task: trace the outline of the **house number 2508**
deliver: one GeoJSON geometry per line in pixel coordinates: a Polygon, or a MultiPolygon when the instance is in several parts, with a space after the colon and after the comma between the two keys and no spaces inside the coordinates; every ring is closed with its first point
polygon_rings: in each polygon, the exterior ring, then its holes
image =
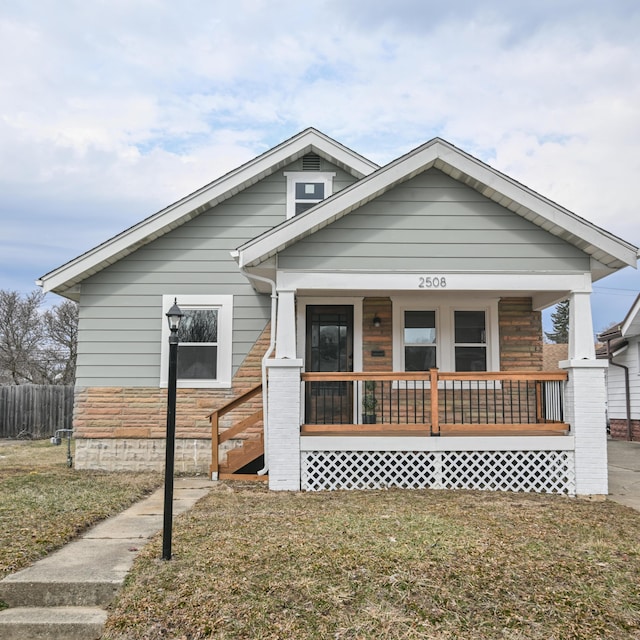
{"type": "Polygon", "coordinates": [[[444,276],[436,277],[419,277],[419,288],[427,288],[429,289],[434,288],[446,288],[447,286],[446,278],[444,276]]]}

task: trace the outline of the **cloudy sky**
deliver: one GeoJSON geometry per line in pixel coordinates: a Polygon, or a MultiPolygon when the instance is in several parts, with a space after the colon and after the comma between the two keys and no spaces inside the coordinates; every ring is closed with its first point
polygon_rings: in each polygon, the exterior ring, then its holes
{"type": "MultiPolygon", "coordinates": [[[[0,288],[30,291],[38,277],[308,126],[313,126],[382,165],[434,136],[442,137],[594,223],[640,247],[640,218],[636,198],[640,173],[640,4],[637,0],[352,0],[182,0],[0,0],[0,288]]],[[[623,317],[640,288],[639,272],[628,269],[595,285],[594,324],[596,331],[623,317]]]]}

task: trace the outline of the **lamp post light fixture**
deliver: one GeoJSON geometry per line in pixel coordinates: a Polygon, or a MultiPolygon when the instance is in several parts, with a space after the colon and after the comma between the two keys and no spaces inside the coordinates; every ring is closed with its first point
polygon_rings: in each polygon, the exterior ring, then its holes
{"type": "Polygon", "coordinates": [[[176,400],[177,375],[178,331],[183,314],[177,303],[177,299],[174,299],[174,304],[166,314],[170,330],[169,341],[169,358],[167,404],[166,451],[165,470],[163,537],[162,560],[171,560],[172,525],[173,509],[173,486],[175,446],[176,400]]]}

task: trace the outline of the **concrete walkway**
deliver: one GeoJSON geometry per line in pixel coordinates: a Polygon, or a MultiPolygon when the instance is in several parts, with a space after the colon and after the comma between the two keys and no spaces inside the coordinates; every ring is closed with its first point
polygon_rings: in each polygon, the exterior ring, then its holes
{"type": "MultiPolygon", "coordinates": [[[[12,607],[0,612],[0,636],[3,640],[64,638],[68,640],[88,640],[100,638],[107,615],[105,608],[113,599],[129,571],[138,552],[163,526],[164,492],[163,488],[116,516],[105,520],[76,540],[27,568],[0,581],[0,599],[12,607]]],[[[173,515],[177,516],[189,509],[212,489],[214,484],[206,478],[176,478],[174,485],[173,515]]]]}
{"type": "Polygon", "coordinates": [[[616,441],[608,440],[608,449],[609,491],[609,499],[640,511],[640,443],[636,442],[616,441]]]}

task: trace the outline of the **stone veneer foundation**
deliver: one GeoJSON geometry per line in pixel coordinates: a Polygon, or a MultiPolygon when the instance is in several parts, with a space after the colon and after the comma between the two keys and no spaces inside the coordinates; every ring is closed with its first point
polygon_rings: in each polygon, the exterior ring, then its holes
{"type": "MultiPolygon", "coordinates": [[[[88,469],[106,471],[162,471],[165,466],[165,438],[81,438],[76,440],[75,457],[75,468],[82,470],[88,469]]],[[[208,475],[211,461],[211,439],[177,438],[175,445],[175,473],[183,474],[208,475]]]]}

